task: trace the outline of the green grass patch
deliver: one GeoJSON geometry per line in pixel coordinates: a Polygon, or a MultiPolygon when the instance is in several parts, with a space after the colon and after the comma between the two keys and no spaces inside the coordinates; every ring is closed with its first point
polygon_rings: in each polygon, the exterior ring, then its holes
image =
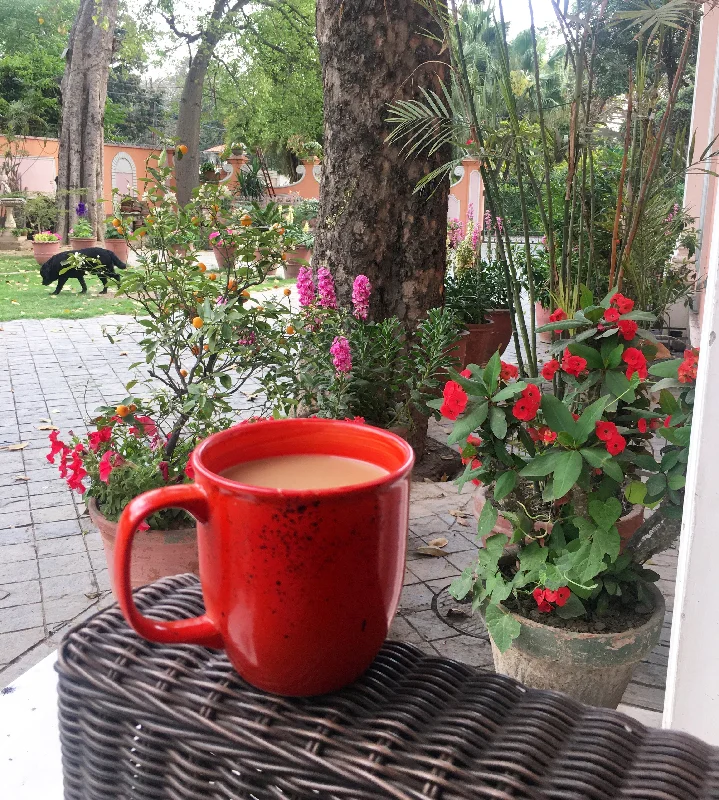
{"type": "Polygon", "coordinates": [[[78,280],[70,279],[58,296],[51,295],[57,285],[42,286],[38,264],[33,256],[24,256],[0,254],[0,321],[55,318],[81,319],[111,314],[132,314],[136,305],[127,298],[115,295],[114,289],[110,288],[107,295],[99,295],[102,286],[98,279],[90,275],[85,278],[88,288],[88,294],[81,294],[78,280]]]}
{"type": "MultiPolygon", "coordinates": [[[[32,256],[0,254],[0,322],[21,319],[35,319],[58,318],[79,319],[114,314],[133,314],[137,305],[128,298],[115,294],[114,284],[111,280],[107,295],[99,295],[102,286],[98,279],[88,274],[85,279],[88,287],[88,294],[81,294],[79,282],[71,278],[58,296],[51,295],[57,285],[41,286],[40,267],[32,256]]],[[[251,291],[263,291],[295,284],[295,279],[271,278],[259,286],[255,287],[251,291]]]]}

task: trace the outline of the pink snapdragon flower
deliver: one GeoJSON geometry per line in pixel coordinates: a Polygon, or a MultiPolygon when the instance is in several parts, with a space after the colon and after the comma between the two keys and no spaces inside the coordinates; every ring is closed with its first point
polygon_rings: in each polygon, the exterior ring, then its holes
{"type": "Polygon", "coordinates": [[[352,300],[354,308],[353,313],[356,319],[366,320],[368,316],[369,306],[369,300],[372,288],[369,279],[364,275],[359,275],[354,279],[352,294],[352,300]]]}
{"type": "Polygon", "coordinates": [[[333,364],[338,374],[351,372],[352,367],[352,362],[350,349],[348,340],[344,337],[334,337],[330,352],[333,358],[333,364]]]}
{"type": "Polygon", "coordinates": [[[318,282],[319,305],[331,309],[337,309],[338,306],[335,287],[333,279],[329,269],[325,267],[320,267],[317,272],[318,282]]]}
{"type": "Polygon", "coordinates": [[[304,266],[300,268],[297,279],[297,289],[299,297],[299,302],[302,307],[310,306],[314,303],[315,299],[316,290],[312,275],[311,269],[304,266]]]}

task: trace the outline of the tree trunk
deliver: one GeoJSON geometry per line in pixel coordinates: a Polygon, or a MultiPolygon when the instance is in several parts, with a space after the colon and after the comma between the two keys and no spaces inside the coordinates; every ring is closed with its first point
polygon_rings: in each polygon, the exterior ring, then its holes
{"type": "Polygon", "coordinates": [[[423,30],[436,30],[431,17],[417,0],[355,0],[338,4],[337,0],[317,0],[317,27],[324,88],[324,163],[322,172],[319,222],[313,261],[316,266],[328,266],[335,277],[341,299],[348,303],[354,278],[360,273],[368,276],[374,288],[370,309],[374,320],[393,315],[412,326],[431,308],[441,305],[445,265],[448,180],[428,191],[413,193],[419,179],[448,160],[448,153],[442,149],[430,157],[406,158],[398,146],[384,143],[391,128],[384,122],[389,114],[387,103],[402,99],[421,99],[420,87],[439,89],[437,76],[447,76],[448,53],[440,54],[441,44],[423,35],[423,30]]]}
{"type": "Polygon", "coordinates": [[[65,70],[61,85],[62,103],[62,119],[58,158],[59,162],[58,181],[59,234],[66,242],[68,231],[77,220],[76,207],[81,200],[87,205],[87,217],[98,239],[104,239],[103,178],[103,128],[109,66],[112,54],[118,0],[81,0],[81,4],[71,32],[65,70]]]}
{"type": "MultiPolygon", "coordinates": [[[[199,153],[200,127],[204,82],[214,51],[226,28],[229,20],[225,16],[228,4],[226,0],[215,0],[212,12],[207,26],[200,35],[198,48],[191,60],[184,84],[180,102],[177,127],[178,143],[188,146],[188,151],[182,159],[176,159],[175,164],[176,191],[179,205],[184,205],[191,200],[193,189],[199,185],[200,151],[199,153]]],[[[247,5],[243,0],[239,0],[231,7],[230,12],[247,5]]]]}

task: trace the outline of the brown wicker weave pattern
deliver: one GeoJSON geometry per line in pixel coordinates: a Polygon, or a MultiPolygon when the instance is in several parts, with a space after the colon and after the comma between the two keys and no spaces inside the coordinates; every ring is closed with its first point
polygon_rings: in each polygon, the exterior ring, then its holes
{"type": "MultiPolygon", "coordinates": [[[[238,677],[223,654],[195,646],[170,646],[148,643],[131,632],[115,606],[68,633],[59,653],[59,702],[66,800],[171,800],[247,798],[481,798],[504,800],[523,798],[642,798],[659,800],[719,798],[719,751],[683,734],[649,730],[619,713],[583,707],[559,695],[526,689],[509,678],[479,671],[449,660],[427,657],[414,647],[388,642],[375,663],[359,682],[334,695],[305,699],[282,699],[253,689],[238,677]]],[[[196,577],[182,576],[163,580],[136,593],[138,607],[155,618],[172,619],[197,615],[204,609],[196,577]]]]}

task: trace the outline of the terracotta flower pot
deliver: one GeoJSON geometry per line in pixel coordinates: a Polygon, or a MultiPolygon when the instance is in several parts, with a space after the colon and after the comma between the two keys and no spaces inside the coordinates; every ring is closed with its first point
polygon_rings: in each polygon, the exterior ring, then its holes
{"type": "Polygon", "coordinates": [[[593,706],[617,708],[629,683],[635,666],[647,656],[659,641],[665,614],[665,601],[660,591],[653,585],[649,588],[654,601],[654,610],[642,625],[617,633],[583,633],[546,625],[510,612],[521,623],[521,633],[503,654],[491,642],[495,668],[498,673],[511,676],[529,687],[563,692],[579,702],[593,706]]]}
{"type": "Polygon", "coordinates": [[[60,252],[61,246],[59,241],[53,242],[33,242],[33,253],[36,260],[40,265],[44,264],[48,259],[60,252]]]}
{"type": "MultiPolygon", "coordinates": [[[[195,526],[181,529],[163,530],[150,530],[136,533],[133,544],[131,581],[133,588],[145,585],[162,577],[190,572],[198,574],[199,565],[198,559],[197,536],[195,526]]],[[[100,512],[94,498],[90,498],[88,508],[91,520],[99,530],[102,538],[111,581],[113,581],[113,564],[117,527],[117,523],[107,520],[100,512]]]]}
{"type": "Polygon", "coordinates": [[[124,239],[105,239],[103,246],[112,252],[122,261],[126,263],[128,259],[128,242],[124,239]]]}
{"type": "Polygon", "coordinates": [[[223,269],[228,263],[234,263],[236,251],[236,246],[232,245],[222,245],[220,246],[213,244],[212,249],[219,269],[223,269]]]}
{"type": "Polygon", "coordinates": [[[494,352],[499,348],[500,355],[505,351],[512,337],[512,333],[510,313],[508,309],[495,309],[488,313],[489,320],[493,322],[495,326],[494,331],[496,338],[497,345],[492,352],[494,352]]]}
{"type": "MultiPolygon", "coordinates": [[[[535,326],[538,328],[549,323],[551,312],[549,309],[545,309],[540,302],[535,302],[535,326]]],[[[552,334],[551,331],[546,331],[538,334],[538,339],[543,342],[550,343],[552,338],[552,334]]]]}
{"type": "Polygon", "coordinates": [[[97,239],[93,237],[94,238],[74,237],[69,238],[70,245],[73,250],[78,250],[97,246],[97,239]]]}
{"type": "MultiPolygon", "coordinates": [[[[634,505],[629,513],[618,520],[617,527],[621,540],[620,553],[624,550],[626,544],[642,523],[644,519],[644,506],[634,505]]],[[[511,522],[499,514],[490,534],[482,539],[483,545],[486,544],[486,540],[490,535],[501,533],[511,538],[513,531],[511,522]]],[[[486,502],[487,488],[484,484],[478,486],[473,494],[473,509],[475,515],[478,519],[486,502]]],[[[543,522],[539,521],[534,523],[534,530],[545,530],[550,533],[554,525],[550,522],[543,522]]]]}
{"type": "Polygon", "coordinates": [[[470,364],[476,364],[484,367],[498,347],[498,342],[493,322],[489,322],[484,324],[466,324],[466,330],[468,331],[465,360],[462,365],[463,368],[470,364]]]}
{"type": "Polygon", "coordinates": [[[301,266],[307,266],[306,262],[310,262],[312,257],[312,249],[302,246],[298,246],[288,254],[288,258],[284,265],[284,277],[287,279],[297,279],[301,266]]]}

